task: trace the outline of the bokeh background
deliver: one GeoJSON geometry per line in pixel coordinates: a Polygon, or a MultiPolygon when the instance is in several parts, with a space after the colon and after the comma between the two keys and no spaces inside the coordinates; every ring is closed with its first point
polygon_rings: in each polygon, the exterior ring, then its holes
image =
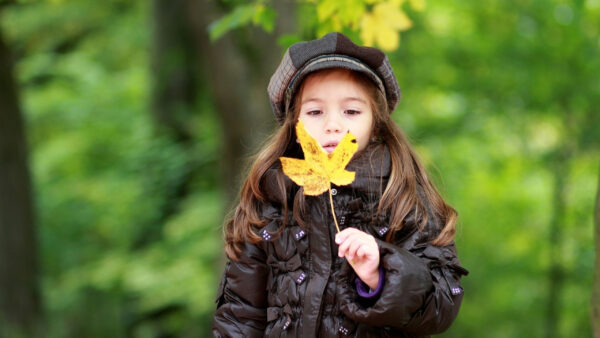
{"type": "Polygon", "coordinates": [[[266,93],[267,84],[286,47],[296,41],[316,38],[331,30],[343,31],[357,41],[387,50],[404,95],[393,116],[408,135],[446,200],[458,210],[460,218],[456,240],[460,259],[471,274],[462,280],[466,291],[461,313],[445,337],[592,337],[591,301],[594,270],[594,215],[600,159],[600,0],[451,0],[447,1],[399,0],[253,0],[137,0],[0,0],[0,337],[209,337],[215,294],[224,262],[221,223],[234,202],[240,178],[251,154],[275,127],[266,93]]]}

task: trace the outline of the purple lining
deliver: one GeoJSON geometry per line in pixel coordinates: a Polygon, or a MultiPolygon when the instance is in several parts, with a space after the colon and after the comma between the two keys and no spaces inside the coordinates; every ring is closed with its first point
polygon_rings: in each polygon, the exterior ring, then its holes
{"type": "Polygon", "coordinates": [[[378,297],[381,293],[383,288],[385,275],[384,269],[380,265],[379,270],[379,277],[378,284],[375,290],[371,290],[369,286],[364,283],[359,277],[356,277],[355,282],[358,295],[362,298],[369,299],[373,299],[378,297]]]}

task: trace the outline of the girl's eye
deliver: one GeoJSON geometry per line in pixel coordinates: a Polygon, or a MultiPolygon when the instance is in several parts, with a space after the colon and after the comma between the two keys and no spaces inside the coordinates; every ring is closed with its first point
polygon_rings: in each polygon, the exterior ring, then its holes
{"type": "Polygon", "coordinates": [[[319,110],[309,110],[311,111],[307,111],[306,114],[309,115],[320,115],[322,112],[319,110]]]}
{"type": "Polygon", "coordinates": [[[356,110],[349,109],[345,111],[346,114],[351,115],[357,115],[361,113],[360,111],[356,110]]]}

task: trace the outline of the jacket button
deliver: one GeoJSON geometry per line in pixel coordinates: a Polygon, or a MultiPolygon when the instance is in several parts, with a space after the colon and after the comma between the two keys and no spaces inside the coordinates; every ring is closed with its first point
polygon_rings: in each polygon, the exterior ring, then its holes
{"type": "Polygon", "coordinates": [[[339,327],[338,332],[342,333],[343,335],[347,335],[349,334],[349,330],[346,328],[342,326],[343,327],[339,327]]]}
{"type": "Polygon", "coordinates": [[[336,195],[337,193],[337,191],[334,187],[332,190],[331,188],[331,193],[332,195],[336,195]]]}
{"type": "Polygon", "coordinates": [[[269,241],[271,239],[272,235],[268,232],[267,233],[266,229],[263,229],[263,231],[261,233],[262,238],[266,241],[269,241]]]}
{"type": "Polygon", "coordinates": [[[462,293],[463,292],[462,288],[458,287],[452,287],[451,290],[452,295],[458,295],[462,293]]]}

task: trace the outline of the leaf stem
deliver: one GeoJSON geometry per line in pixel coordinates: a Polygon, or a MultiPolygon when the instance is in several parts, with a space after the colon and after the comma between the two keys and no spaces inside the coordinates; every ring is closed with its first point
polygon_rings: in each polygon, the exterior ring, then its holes
{"type": "Polygon", "coordinates": [[[332,214],[333,219],[338,233],[340,232],[340,230],[335,213],[333,205],[333,202],[331,190],[331,183],[329,183],[329,195],[330,203],[332,214]]]}

